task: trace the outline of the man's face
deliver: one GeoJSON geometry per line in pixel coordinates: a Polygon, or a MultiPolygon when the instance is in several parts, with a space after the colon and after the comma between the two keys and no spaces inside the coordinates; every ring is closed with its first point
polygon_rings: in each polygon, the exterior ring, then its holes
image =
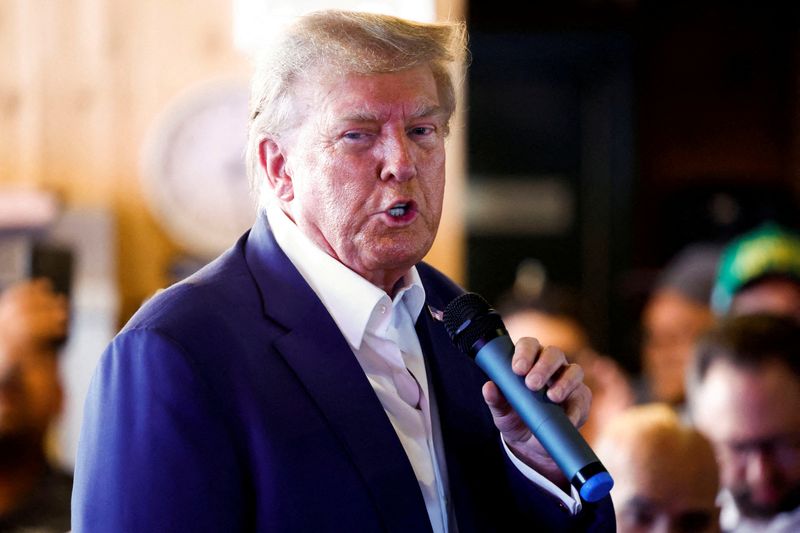
{"type": "Polygon", "coordinates": [[[330,255],[375,284],[386,288],[427,253],[433,242],[440,220],[444,188],[446,115],[440,105],[436,83],[429,67],[423,66],[395,73],[344,76],[332,74],[298,81],[294,86],[293,109],[297,125],[275,143],[281,153],[278,165],[266,163],[275,192],[285,210],[303,232],[330,255]]]}
{"type": "Polygon", "coordinates": [[[647,496],[635,495],[623,501],[615,501],[618,533],[715,533],[719,531],[719,511],[715,506],[713,496],[702,501],[689,501],[681,492],[669,496],[665,499],[653,499],[647,496]]]}
{"type": "Polygon", "coordinates": [[[60,410],[62,397],[55,354],[48,350],[28,346],[18,347],[0,346],[0,438],[9,437],[40,438],[60,410]]]}
{"type": "Polygon", "coordinates": [[[684,397],[684,377],[685,369],[692,355],[695,343],[699,335],[713,323],[713,315],[710,309],[691,300],[673,290],[662,290],[654,294],[643,313],[643,327],[644,331],[643,352],[644,372],[654,399],[671,403],[680,403],[684,397]]]}
{"type": "Polygon", "coordinates": [[[549,314],[535,310],[523,310],[504,317],[504,323],[512,339],[517,339],[528,336],[535,337],[544,345],[558,346],[569,357],[574,357],[588,347],[588,341],[585,334],[580,325],[569,317],[549,314]]]}
{"type": "Polygon", "coordinates": [[[615,480],[612,496],[616,511],[618,532],[623,533],[714,533],[719,531],[719,513],[716,503],[718,488],[717,466],[712,453],[705,442],[697,440],[690,446],[683,445],[675,446],[675,439],[668,435],[652,435],[644,437],[635,434],[617,437],[611,444],[605,442],[604,459],[615,480]]]}
{"type": "Polygon", "coordinates": [[[720,467],[722,485],[730,491],[742,513],[753,518],[768,518],[780,512],[793,509],[800,505],[800,400],[800,381],[780,362],[769,362],[757,369],[742,369],[718,360],[710,368],[692,403],[693,414],[699,429],[707,435],[714,445],[720,467]]]}

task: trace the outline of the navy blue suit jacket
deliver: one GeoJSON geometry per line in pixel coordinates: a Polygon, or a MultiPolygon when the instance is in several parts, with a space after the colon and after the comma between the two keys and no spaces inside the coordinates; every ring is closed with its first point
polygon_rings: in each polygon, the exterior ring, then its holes
{"type": "MultiPolygon", "coordinates": [[[[166,531],[427,532],[431,527],[415,475],[390,422],[352,352],[323,305],[277,245],[263,216],[232,249],[195,275],[150,299],[111,343],[98,365],[87,400],[76,466],[73,505],[73,531],[166,531]]],[[[439,410],[450,487],[459,531],[520,531],[615,530],[611,500],[586,506],[577,519],[570,516],[553,497],[533,486],[508,462],[479,389],[486,379],[472,362],[453,347],[441,323],[434,321],[425,307],[416,325],[439,410]]],[[[440,310],[462,290],[424,263],[419,266],[429,305],[440,310]]]]}

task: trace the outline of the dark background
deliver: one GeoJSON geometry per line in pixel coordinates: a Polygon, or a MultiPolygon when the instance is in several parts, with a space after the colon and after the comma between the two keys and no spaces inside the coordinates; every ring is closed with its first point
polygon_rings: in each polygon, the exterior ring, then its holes
{"type": "MultiPolygon", "coordinates": [[[[800,9],[769,2],[705,2],[575,1],[514,3],[471,0],[468,13],[472,59],[468,74],[468,137],[469,185],[474,192],[493,179],[513,191],[521,181],[554,180],[568,195],[569,223],[555,229],[533,225],[512,231],[483,222],[468,226],[468,287],[495,303],[512,283],[519,262],[532,257],[542,262],[552,283],[570,288],[580,295],[581,313],[596,346],[637,371],[639,312],[658,270],[685,245],[699,241],[723,242],[769,218],[797,228],[800,164],[800,109],[798,105],[800,49],[800,9]]],[[[539,209],[549,198],[527,197],[528,209],[539,209]]]]}

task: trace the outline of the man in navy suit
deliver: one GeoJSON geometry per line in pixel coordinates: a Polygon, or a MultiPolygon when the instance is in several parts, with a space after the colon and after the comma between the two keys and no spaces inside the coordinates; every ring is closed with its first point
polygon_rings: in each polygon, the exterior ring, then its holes
{"type": "MultiPolygon", "coordinates": [[[[582,503],[548,455],[476,365],[453,347],[437,315],[462,289],[421,261],[432,245],[441,215],[445,168],[444,142],[456,98],[447,67],[464,49],[462,25],[414,23],[386,16],[328,11],[302,17],[262,63],[254,83],[248,154],[253,185],[262,192],[258,222],[235,246],[197,274],[152,298],[113,341],[100,362],[88,397],[77,462],[73,505],[74,531],[269,531],[422,532],[614,530],[613,511],[608,498],[596,504],[582,503]]],[[[549,382],[549,399],[562,404],[575,424],[585,421],[591,397],[578,366],[568,364],[562,352],[529,338],[518,341],[512,367],[534,391],[549,382]]]]}

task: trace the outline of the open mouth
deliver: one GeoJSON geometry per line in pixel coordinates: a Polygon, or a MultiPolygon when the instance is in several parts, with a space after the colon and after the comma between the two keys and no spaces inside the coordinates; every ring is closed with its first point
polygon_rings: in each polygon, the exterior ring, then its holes
{"type": "Polygon", "coordinates": [[[415,215],[416,209],[416,205],[412,200],[407,202],[399,202],[394,204],[386,210],[386,214],[393,219],[399,221],[404,221],[408,220],[415,215]]]}
{"type": "Polygon", "coordinates": [[[409,215],[417,210],[417,204],[412,200],[405,202],[398,202],[385,211],[390,217],[399,218],[405,217],[409,215]]]}
{"type": "Polygon", "coordinates": [[[388,214],[393,217],[401,217],[405,215],[409,211],[410,207],[410,203],[401,203],[395,205],[388,209],[388,214]]]}

